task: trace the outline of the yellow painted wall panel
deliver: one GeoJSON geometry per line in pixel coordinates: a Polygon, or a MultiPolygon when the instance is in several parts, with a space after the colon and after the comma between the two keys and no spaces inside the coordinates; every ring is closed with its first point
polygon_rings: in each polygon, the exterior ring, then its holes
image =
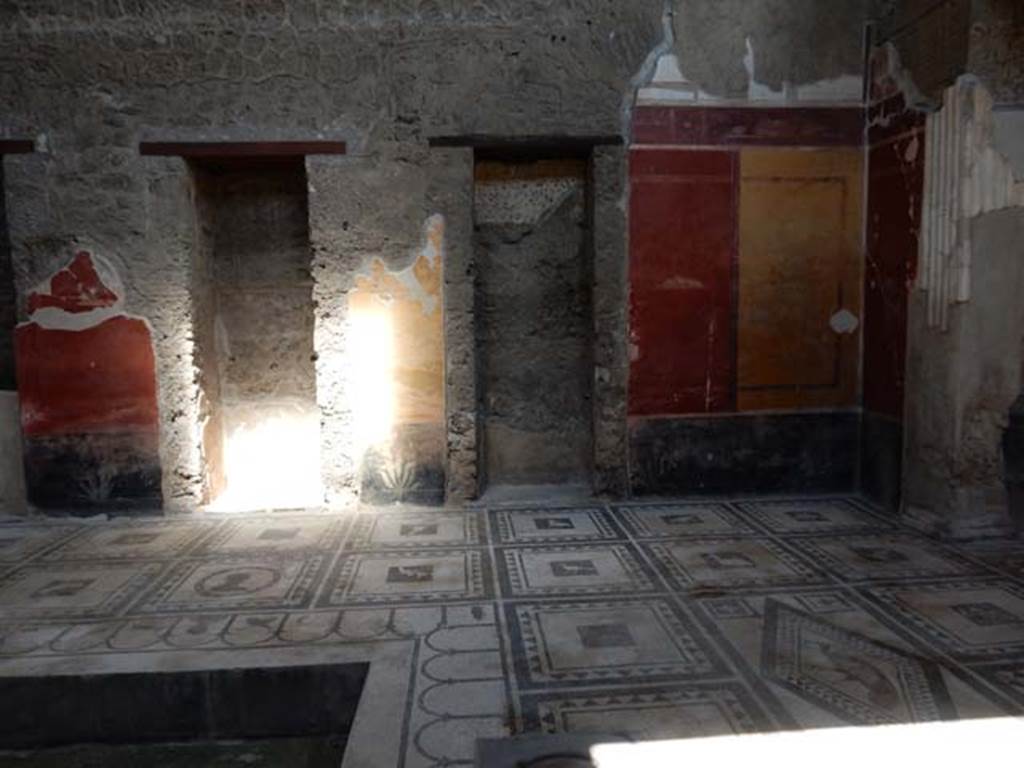
{"type": "Polygon", "coordinates": [[[800,150],[750,149],[741,153],[738,288],[738,410],[784,409],[853,406],[857,401],[862,281],[862,153],[855,149],[800,150]]]}

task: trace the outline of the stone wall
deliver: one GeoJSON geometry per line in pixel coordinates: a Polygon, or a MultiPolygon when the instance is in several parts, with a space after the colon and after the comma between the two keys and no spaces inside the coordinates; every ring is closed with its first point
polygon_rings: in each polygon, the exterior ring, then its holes
{"type": "MultiPolygon", "coordinates": [[[[218,384],[205,373],[216,339],[204,287],[210,274],[209,228],[196,176],[183,158],[139,157],[140,141],[228,142],[326,139],[347,141],[349,157],[306,157],[314,307],[314,348],[323,476],[328,500],[339,503],[360,491],[379,500],[469,499],[478,491],[477,366],[473,350],[472,149],[431,147],[431,139],[462,143],[629,135],[635,91],[658,73],[672,77],[671,60],[709,98],[857,102],[860,94],[862,24],[869,10],[861,0],[827,4],[805,0],[642,0],[613,4],[602,0],[366,1],[350,3],[305,0],[235,4],[142,0],[129,4],[68,0],[12,0],[0,8],[0,137],[38,137],[36,154],[8,158],[6,180],[15,281],[22,296],[59,265],[69,250],[86,244],[112,260],[126,287],[125,310],[150,322],[156,357],[161,435],[162,496],[168,509],[187,510],[208,499],[220,482],[208,458],[216,453],[218,384]],[[389,319],[396,336],[390,370],[395,393],[389,438],[360,433],[358,404],[368,388],[350,363],[361,350],[356,331],[384,297],[398,297],[389,319]]],[[[621,493],[626,485],[626,164],[622,150],[602,146],[591,162],[594,193],[594,467],[596,488],[621,493]]]]}
{"type": "MultiPolygon", "coordinates": [[[[329,138],[345,140],[354,157],[335,166],[310,159],[309,189],[311,233],[320,269],[315,269],[317,374],[330,497],[338,499],[360,487],[358,460],[346,446],[351,392],[333,359],[345,343],[346,293],[380,258],[386,273],[402,271],[421,246],[424,221],[437,212],[426,199],[430,137],[484,135],[512,137],[619,134],[633,79],[663,37],[663,3],[653,0],[620,5],[588,0],[561,2],[414,3],[325,4],[312,1],[237,5],[142,2],[129,9],[86,2],[7,2],[0,11],[0,93],[8,107],[0,119],[0,136],[41,136],[42,153],[18,158],[6,184],[12,201],[11,238],[20,289],[36,284],[73,242],[96,243],[117,262],[126,285],[128,309],[152,321],[159,368],[165,501],[172,508],[190,509],[208,495],[210,480],[204,475],[201,422],[206,413],[198,376],[203,334],[191,333],[204,312],[193,291],[201,253],[193,181],[182,160],[138,157],[139,141],[231,141],[329,138]],[[366,197],[345,179],[336,187],[331,178],[358,168],[368,184],[366,197]]],[[[433,426],[410,427],[410,443],[431,454],[432,487],[449,451],[440,413],[433,426]]]]}
{"type": "Polygon", "coordinates": [[[1016,0],[972,0],[971,23],[967,70],[981,79],[991,93],[996,104],[1011,104],[1020,107],[1024,102],[1024,6],[1016,0]]]}

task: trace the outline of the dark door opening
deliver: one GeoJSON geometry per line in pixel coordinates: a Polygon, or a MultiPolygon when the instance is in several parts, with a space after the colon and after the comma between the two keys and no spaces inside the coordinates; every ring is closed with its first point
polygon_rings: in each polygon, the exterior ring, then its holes
{"type": "Polygon", "coordinates": [[[478,156],[475,171],[474,219],[476,231],[477,299],[476,331],[480,381],[481,453],[482,489],[493,495],[505,487],[546,486],[581,486],[590,489],[593,457],[592,400],[593,362],[592,281],[593,269],[587,160],[580,158],[498,158],[478,156]]]}

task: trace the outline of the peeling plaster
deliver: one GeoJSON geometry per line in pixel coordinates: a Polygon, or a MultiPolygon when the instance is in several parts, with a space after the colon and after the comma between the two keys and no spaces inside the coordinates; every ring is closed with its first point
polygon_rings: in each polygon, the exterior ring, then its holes
{"type": "MultiPolygon", "coordinates": [[[[776,90],[757,80],[755,69],[755,54],[752,40],[748,35],[745,39],[746,52],[742,62],[748,76],[746,101],[776,104],[841,103],[861,103],[863,99],[863,77],[854,75],[843,75],[798,85],[785,81],[781,90],[776,90]]],[[[637,103],[646,106],[696,103],[705,104],[730,104],[736,101],[709,93],[683,73],[677,53],[665,52],[658,57],[649,81],[638,90],[637,103]]]]}
{"type": "Polygon", "coordinates": [[[842,309],[831,316],[829,323],[830,328],[837,334],[851,334],[855,332],[859,326],[859,318],[847,309],[842,309]]]}
{"type": "MultiPolygon", "coordinates": [[[[662,57],[670,54],[674,60],[676,55],[670,53],[675,44],[674,19],[674,0],[664,0],[662,16],[662,39],[649,53],[640,67],[631,79],[624,96],[622,111],[622,135],[628,138],[632,135],[632,108],[642,102],[644,88],[654,80],[662,57]]],[[[678,72],[678,60],[676,59],[676,69],[678,72]]]]}
{"type": "MultiPolygon", "coordinates": [[[[103,285],[115,296],[114,303],[110,306],[97,308],[83,312],[70,312],[57,307],[44,307],[37,309],[31,313],[28,320],[17,325],[21,327],[34,323],[43,328],[54,330],[79,331],[94,327],[108,320],[125,314],[125,286],[116,270],[108,260],[92,251],[80,250],[59,272],[66,271],[81,252],[87,254],[103,285]]],[[[40,282],[29,295],[49,295],[54,289],[53,282],[57,273],[40,282]]]]}
{"type": "Polygon", "coordinates": [[[411,299],[419,303],[425,316],[433,314],[438,304],[439,298],[429,294],[416,270],[423,259],[430,270],[437,271],[442,261],[444,245],[445,221],[443,215],[435,213],[427,218],[423,227],[423,240],[416,259],[412,265],[392,275],[408,292],[411,299]]]}

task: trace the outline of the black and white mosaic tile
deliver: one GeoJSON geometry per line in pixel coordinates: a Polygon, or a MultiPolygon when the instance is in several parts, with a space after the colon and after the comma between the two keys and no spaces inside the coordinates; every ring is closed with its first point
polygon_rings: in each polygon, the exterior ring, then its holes
{"type": "Polygon", "coordinates": [[[746,687],[736,683],[703,683],[671,686],[584,689],[580,691],[530,693],[521,696],[524,730],[548,733],[585,732],[618,735],[629,740],[666,740],[685,736],[689,738],[772,731],[776,726],[746,687]]]}
{"type": "Polygon", "coordinates": [[[978,575],[983,569],[953,549],[914,535],[886,533],[881,535],[832,536],[812,538],[800,538],[790,541],[793,547],[831,575],[848,582],[882,581],[888,579],[904,579],[978,575]]]}
{"type": "Polygon", "coordinates": [[[133,609],[132,613],[170,613],[279,608],[302,608],[310,605],[324,573],[327,561],[323,555],[308,555],[300,557],[225,556],[214,560],[187,560],[175,563],[133,609]]]}
{"type": "Polygon", "coordinates": [[[364,765],[471,765],[476,738],[522,733],[610,733],[645,739],[1024,713],[1024,584],[1015,568],[1017,545],[947,546],[895,528],[856,499],[693,500],[574,506],[525,506],[466,512],[399,507],[339,514],[286,513],[62,524],[0,523],[0,674],[234,664],[245,654],[278,666],[315,658],[371,658],[371,694],[364,697],[366,733],[349,747],[364,765]]]}
{"type": "Polygon", "coordinates": [[[680,538],[689,536],[736,535],[755,532],[754,528],[747,524],[724,503],[689,503],[685,504],[644,504],[614,505],[613,510],[616,518],[624,524],[634,539],[660,538],[680,538]]]}
{"type": "Polygon", "coordinates": [[[43,559],[62,561],[87,560],[170,560],[187,555],[196,549],[197,545],[223,526],[213,521],[190,522],[185,520],[145,520],[135,521],[114,527],[95,525],[89,526],[79,535],[46,553],[43,559]]]}
{"type": "Polygon", "coordinates": [[[641,593],[663,588],[660,581],[647,566],[642,563],[639,553],[627,544],[579,544],[558,546],[504,548],[497,555],[503,591],[507,596],[588,595],[626,593],[641,593]]]}
{"type": "Polygon", "coordinates": [[[371,605],[472,600],[488,597],[490,593],[490,566],[487,553],[476,549],[446,550],[441,549],[350,554],[341,557],[329,578],[320,601],[321,606],[366,604],[371,605]]]}
{"type": "Polygon", "coordinates": [[[756,500],[735,502],[734,506],[746,521],[770,533],[790,536],[798,534],[849,533],[863,532],[883,533],[892,529],[892,524],[880,517],[869,513],[849,500],[843,499],[809,499],[805,500],[756,500]]]}
{"type": "Polygon", "coordinates": [[[822,573],[775,541],[766,537],[756,538],[715,537],[711,538],[677,539],[643,544],[644,548],[663,571],[681,590],[692,587],[723,588],[748,585],[779,586],[818,582],[825,578],[822,573]]]}
{"type": "Polygon", "coordinates": [[[226,522],[200,546],[198,554],[205,556],[264,554],[270,556],[333,551],[339,547],[348,524],[347,519],[336,516],[304,516],[289,514],[226,522]]]}
{"type": "Polygon", "coordinates": [[[605,510],[595,507],[570,508],[554,507],[491,510],[491,524],[498,542],[531,544],[548,543],[560,543],[623,539],[624,535],[605,510]]]}
{"type": "Polygon", "coordinates": [[[12,618],[65,619],[102,618],[115,615],[136,599],[143,590],[152,585],[164,568],[164,564],[152,563],[105,564],[61,562],[63,563],[29,564],[5,575],[0,582],[0,614],[7,620],[12,618]]]}
{"type": "Polygon", "coordinates": [[[357,516],[346,544],[346,549],[355,550],[400,549],[421,549],[427,547],[448,547],[473,546],[485,543],[480,512],[429,512],[383,512],[376,514],[362,514],[357,516]]]}
{"type": "Polygon", "coordinates": [[[898,625],[913,633],[927,644],[962,661],[982,661],[998,657],[1024,656],[1024,587],[1007,580],[969,581],[957,580],[940,580],[932,582],[913,584],[893,584],[864,589],[864,594],[898,625]]]}
{"type": "Polygon", "coordinates": [[[889,724],[947,719],[956,716],[956,711],[938,666],[929,660],[842,628],[821,618],[769,598],[765,605],[765,623],[761,669],[765,678],[782,686],[796,695],[852,724],[889,724]]]}
{"type": "Polygon", "coordinates": [[[697,628],[674,603],[663,598],[610,601],[603,600],[511,604],[505,607],[518,683],[525,689],[548,685],[612,683],[626,681],[634,684],[684,679],[697,679],[727,674],[724,664],[697,628]]]}

